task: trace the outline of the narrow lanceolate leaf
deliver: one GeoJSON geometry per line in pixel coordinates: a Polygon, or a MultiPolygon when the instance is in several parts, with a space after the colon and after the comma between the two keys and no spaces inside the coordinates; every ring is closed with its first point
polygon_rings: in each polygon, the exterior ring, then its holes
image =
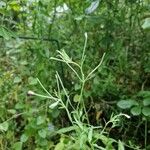
{"type": "Polygon", "coordinates": [[[58,134],[62,134],[68,132],[78,129],[78,127],[76,126],[71,126],[69,127],[63,128],[57,131],[58,134]]]}
{"type": "Polygon", "coordinates": [[[50,109],[54,109],[59,103],[59,101],[57,101],[55,102],[49,106],[50,109]]]}
{"type": "Polygon", "coordinates": [[[100,0],[95,0],[95,2],[94,0],[88,8],[86,8],[85,12],[86,14],[90,14],[95,11],[98,7],[100,2],[100,0]]]}
{"type": "Polygon", "coordinates": [[[89,143],[92,141],[93,133],[93,127],[91,127],[89,131],[88,137],[89,143]]]}

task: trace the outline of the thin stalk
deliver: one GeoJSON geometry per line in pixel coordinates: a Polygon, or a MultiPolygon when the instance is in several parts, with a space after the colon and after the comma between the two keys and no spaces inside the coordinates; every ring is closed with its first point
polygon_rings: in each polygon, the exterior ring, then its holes
{"type": "MultiPolygon", "coordinates": [[[[106,123],[103,129],[100,134],[104,134],[103,133],[108,125],[110,123],[114,124],[118,122],[119,121],[119,117],[123,116],[129,119],[131,117],[126,114],[120,113],[120,114],[113,116],[113,113],[111,116],[109,121],[107,122],[106,123]]],[[[116,126],[114,125],[112,125],[112,128],[116,126]]]]}
{"type": "Polygon", "coordinates": [[[63,89],[63,91],[64,91],[67,98],[67,100],[74,111],[75,111],[75,109],[72,104],[70,100],[66,90],[59,75],[57,71],[56,73],[57,77],[63,89]]]}
{"type": "Polygon", "coordinates": [[[65,105],[61,99],[61,103],[62,105],[65,109],[67,113],[69,119],[72,124],[73,124],[73,122],[72,118],[68,109],[65,105]]]}
{"type": "Polygon", "coordinates": [[[81,62],[81,67],[83,65],[85,58],[85,53],[87,42],[87,33],[85,33],[85,41],[83,50],[81,62]]]}
{"type": "MultiPolygon", "coordinates": [[[[66,63],[72,71],[73,71],[80,81],[82,81],[82,80],[79,75],[75,70],[76,69],[72,69],[74,68],[67,62],[61,59],[56,58],[52,57],[50,58],[53,60],[60,61],[66,63]]],[[[72,64],[76,64],[78,67],[80,66],[75,63],[72,64]]]]}
{"type": "Polygon", "coordinates": [[[50,59],[62,62],[66,63],[67,62],[67,63],[72,64],[76,66],[80,69],[81,68],[80,65],[79,65],[76,63],[72,61],[68,61],[70,62],[64,61],[66,60],[62,58],[64,57],[60,57],[61,59],[53,57],[50,58],[50,59]]]}
{"type": "Polygon", "coordinates": [[[59,82],[57,75],[55,75],[56,80],[57,84],[58,95],[61,99],[61,95],[59,82]]]}
{"type": "Polygon", "coordinates": [[[39,79],[37,77],[37,81],[38,81],[40,85],[47,94],[51,97],[53,96],[48,92],[48,91],[43,85],[39,79]]]}
{"type": "Polygon", "coordinates": [[[83,108],[84,111],[86,116],[87,122],[89,124],[88,114],[87,113],[85,105],[83,98],[83,93],[85,82],[84,80],[81,87],[81,88],[79,101],[77,106],[77,110],[79,110],[79,105],[82,104],[83,108]],[[81,102],[82,102],[82,103],[81,104],[81,102]]]}
{"type": "Polygon", "coordinates": [[[106,54],[107,53],[104,53],[100,62],[92,71],[88,74],[85,80],[86,80],[86,81],[90,79],[92,74],[100,67],[103,61],[106,54]]]}
{"type": "Polygon", "coordinates": [[[66,63],[76,75],[82,83],[82,81],[83,81],[76,71],[75,71],[69,63],[66,63]]]}
{"type": "Polygon", "coordinates": [[[59,101],[57,100],[59,99],[52,96],[47,96],[35,93],[32,95],[44,98],[51,99],[55,101],[59,101]]]}

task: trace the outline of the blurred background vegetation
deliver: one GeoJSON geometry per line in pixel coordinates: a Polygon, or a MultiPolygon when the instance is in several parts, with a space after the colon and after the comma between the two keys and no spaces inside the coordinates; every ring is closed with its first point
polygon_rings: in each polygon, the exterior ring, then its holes
{"type": "Polygon", "coordinates": [[[65,0],[1,0],[0,3],[0,103],[0,149],[3,150],[43,150],[56,149],[54,150],[92,149],[86,140],[81,149],[77,143],[72,141],[75,139],[80,142],[80,135],[72,132],[63,133],[56,135],[56,130],[71,126],[70,122],[65,111],[57,107],[50,109],[51,100],[27,95],[29,90],[44,94],[43,90],[39,84],[37,77],[47,90],[53,94],[56,89],[56,84],[55,73],[58,72],[72,101],[75,105],[78,97],[80,93],[81,85],[78,80],[66,65],[60,62],[50,60],[50,57],[57,56],[56,50],[64,50],[75,62],[79,62],[82,54],[85,38],[83,34],[87,33],[88,37],[88,42],[86,48],[86,58],[84,68],[85,72],[98,65],[104,53],[106,53],[104,60],[101,66],[93,76],[91,80],[86,83],[84,88],[83,95],[84,100],[89,119],[89,124],[93,126],[105,126],[105,124],[110,118],[112,114],[116,114],[123,113],[127,114],[132,118],[128,119],[121,117],[118,126],[112,129],[109,125],[106,131],[108,135],[96,143],[100,146],[93,149],[102,149],[106,150],[117,149],[115,145],[107,148],[109,142],[102,141],[107,137],[119,141],[123,143],[118,150],[129,149],[150,149],[150,110],[150,19],[150,4],[148,0],[65,0]]]}

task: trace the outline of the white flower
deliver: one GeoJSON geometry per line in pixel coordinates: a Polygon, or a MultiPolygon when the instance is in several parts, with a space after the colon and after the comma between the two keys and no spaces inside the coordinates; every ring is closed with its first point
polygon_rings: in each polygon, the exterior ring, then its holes
{"type": "Polygon", "coordinates": [[[34,95],[36,94],[32,91],[28,91],[27,95],[28,94],[30,96],[34,95]]]}

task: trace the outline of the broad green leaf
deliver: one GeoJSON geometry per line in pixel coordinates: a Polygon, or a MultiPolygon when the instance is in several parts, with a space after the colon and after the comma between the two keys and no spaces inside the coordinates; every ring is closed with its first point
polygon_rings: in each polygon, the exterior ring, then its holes
{"type": "Polygon", "coordinates": [[[30,77],[28,79],[29,84],[32,85],[36,85],[38,82],[36,78],[30,77]]]}
{"type": "Polygon", "coordinates": [[[142,112],[145,116],[150,116],[150,107],[143,107],[142,112]]]}
{"type": "Polygon", "coordinates": [[[74,102],[79,102],[80,100],[80,95],[76,94],[73,99],[74,102]]]}
{"type": "Polygon", "coordinates": [[[94,85],[96,85],[100,84],[100,78],[97,76],[96,76],[93,81],[94,85]]]}
{"type": "Polygon", "coordinates": [[[95,0],[95,2],[94,0],[88,8],[86,8],[85,12],[86,14],[90,14],[95,11],[98,7],[100,2],[100,0],[95,0]]]}
{"type": "Polygon", "coordinates": [[[141,91],[138,93],[139,94],[137,95],[145,98],[149,98],[148,97],[150,98],[150,91],[141,91]]]}
{"type": "Polygon", "coordinates": [[[74,87],[76,91],[80,89],[81,87],[81,85],[76,83],[74,87]]]}
{"type": "Polygon", "coordinates": [[[28,140],[28,136],[26,134],[22,134],[20,140],[22,143],[26,142],[28,140]]]}
{"type": "Polygon", "coordinates": [[[37,121],[37,125],[43,124],[45,121],[45,117],[41,116],[38,116],[37,121]]]}
{"type": "Polygon", "coordinates": [[[15,105],[15,109],[23,109],[25,106],[26,105],[20,102],[19,102],[15,105]]]}
{"type": "Polygon", "coordinates": [[[150,105],[150,98],[147,98],[143,100],[143,105],[146,106],[150,105]]]}
{"type": "Polygon", "coordinates": [[[3,131],[1,132],[6,131],[7,131],[9,126],[8,122],[6,120],[4,123],[0,123],[0,131],[3,131]]]}
{"type": "Polygon", "coordinates": [[[138,105],[138,103],[134,100],[122,100],[118,102],[117,105],[119,107],[123,109],[127,109],[132,107],[133,106],[138,105]]]}
{"type": "Polygon", "coordinates": [[[46,138],[46,133],[48,132],[44,129],[42,129],[38,131],[39,136],[43,138],[46,138]]]}
{"type": "Polygon", "coordinates": [[[14,109],[8,109],[7,112],[14,115],[15,113],[16,115],[16,110],[14,109]]]}
{"type": "Polygon", "coordinates": [[[141,107],[140,106],[136,106],[131,109],[131,113],[136,116],[141,114],[141,107]]]}
{"type": "Polygon", "coordinates": [[[54,108],[52,112],[52,116],[53,118],[57,118],[59,116],[60,112],[60,110],[56,108],[54,108]]]}
{"type": "Polygon", "coordinates": [[[15,144],[14,142],[13,149],[14,150],[22,150],[22,142],[16,142],[15,144]]]}
{"type": "Polygon", "coordinates": [[[14,83],[20,83],[22,81],[20,77],[15,77],[14,79],[14,83]]]}
{"type": "Polygon", "coordinates": [[[146,18],[144,21],[143,25],[142,26],[143,29],[149,29],[150,27],[150,18],[146,18]]]}
{"type": "Polygon", "coordinates": [[[119,139],[118,146],[118,150],[125,150],[124,145],[119,139]]]}

